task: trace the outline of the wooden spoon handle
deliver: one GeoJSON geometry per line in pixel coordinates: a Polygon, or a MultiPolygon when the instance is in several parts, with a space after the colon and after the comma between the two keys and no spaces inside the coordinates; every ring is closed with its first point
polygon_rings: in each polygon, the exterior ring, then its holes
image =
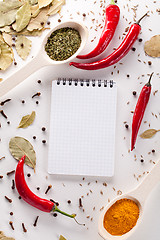
{"type": "Polygon", "coordinates": [[[23,81],[33,73],[42,67],[46,65],[44,59],[38,55],[34,58],[27,64],[18,71],[6,79],[3,80],[0,84],[0,98],[5,95],[5,94],[11,90],[23,81]]]}
{"type": "Polygon", "coordinates": [[[147,175],[142,182],[136,189],[132,191],[130,195],[131,195],[141,202],[142,205],[145,201],[148,195],[153,189],[160,180],[160,159],[153,168],[147,175]]]}

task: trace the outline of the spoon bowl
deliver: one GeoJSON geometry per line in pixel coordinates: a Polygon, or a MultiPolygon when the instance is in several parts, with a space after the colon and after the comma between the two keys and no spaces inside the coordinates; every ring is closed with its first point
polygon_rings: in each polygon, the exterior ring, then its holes
{"type": "Polygon", "coordinates": [[[41,45],[40,49],[38,53],[34,58],[18,71],[6,79],[3,80],[0,84],[0,98],[23,81],[33,73],[39,69],[45,66],[54,65],[61,65],[66,63],[72,60],[81,52],[85,45],[88,38],[88,31],[87,27],[83,25],[83,23],[77,21],[73,21],[69,20],[71,21],[63,22],[50,30],[44,39],[41,45]],[[49,36],[56,30],[62,28],[66,28],[64,27],[68,27],[76,29],[79,33],[81,37],[81,43],[79,48],[72,56],[65,60],[61,61],[56,61],[51,59],[47,54],[45,50],[45,45],[49,36]]]}
{"type": "Polygon", "coordinates": [[[143,218],[143,213],[145,202],[149,194],[155,186],[160,180],[160,161],[158,161],[158,162],[151,171],[144,179],[138,187],[127,193],[120,196],[119,196],[109,203],[104,209],[99,219],[98,227],[99,233],[102,238],[106,240],[125,240],[134,233],[134,232],[137,228],[141,222],[143,218]],[[135,226],[128,232],[120,236],[112,235],[104,228],[104,217],[107,211],[117,200],[123,199],[125,198],[133,200],[138,206],[139,208],[139,217],[135,226]]]}

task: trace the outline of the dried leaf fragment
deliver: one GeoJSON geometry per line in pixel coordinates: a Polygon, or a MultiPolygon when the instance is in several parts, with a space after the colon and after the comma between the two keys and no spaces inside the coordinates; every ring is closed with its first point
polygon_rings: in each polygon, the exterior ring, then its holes
{"type": "Polygon", "coordinates": [[[4,27],[4,26],[12,24],[16,19],[16,17],[17,9],[14,9],[10,11],[5,13],[1,12],[0,13],[0,27],[4,27]]]}
{"type": "Polygon", "coordinates": [[[45,25],[48,19],[47,13],[48,15],[48,8],[45,8],[41,10],[37,17],[31,19],[31,20],[27,28],[28,31],[39,30],[41,30],[45,25]]]}
{"type": "Polygon", "coordinates": [[[153,36],[150,40],[145,42],[144,49],[145,53],[150,56],[153,57],[160,57],[160,35],[157,35],[153,36]]]}
{"type": "Polygon", "coordinates": [[[62,5],[66,4],[65,3],[65,0],[54,0],[53,2],[52,0],[52,5],[49,10],[48,13],[49,16],[56,14],[57,12],[61,10],[62,5]]]}
{"type": "Polygon", "coordinates": [[[32,43],[29,39],[24,36],[20,36],[22,35],[18,36],[17,37],[16,43],[15,47],[16,45],[16,50],[19,56],[24,60],[26,59],[30,52],[31,48],[31,43],[32,43]]]}
{"type": "Polygon", "coordinates": [[[40,5],[36,4],[32,6],[31,7],[31,17],[34,18],[38,15],[40,11],[39,6],[40,5]]]}
{"type": "Polygon", "coordinates": [[[42,8],[47,6],[53,1],[51,0],[38,0],[39,9],[40,8],[42,8]]]}
{"type": "Polygon", "coordinates": [[[11,64],[13,61],[14,56],[12,48],[10,47],[4,42],[5,43],[0,43],[1,52],[0,57],[0,70],[4,70],[8,68],[11,64]]]}
{"type": "Polygon", "coordinates": [[[6,237],[2,231],[0,231],[0,240],[15,240],[15,239],[10,237],[6,237]]]}
{"type": "Polygon", "coordinates": [[[66,240],[66,238],[65,238],[61,235],[60,234],[59,240],[66,240]]]}
{"type": "Polygon", "coordinates": [[[36,161],[36,154],[33,148],[33,147],[29,141],[24,138],[16,136],[16,137],[11,138],[9,144],[9,148],[10,152],[15,159],[19,161],[24,155],[26,156],[25,160],[25,164],[35,169],[36,161]]]}
{"type": "Polygon", "coordinates": [[[144,139],[152,138],[156,133],[160,131],[160,130],[153,129],[149,129],[145,131],[139,136],[144,139]]]}
{"type": "Polygon", "coordinates": [[[10,46],[12,46],[12,36],[10,34],[3,32],[3,34],[2,35],[5,42],[6,43],[10,46]]]}
{"type": "Polygon", "coordinates": [[[23,2],[18,0],[6,0],[2,2],[0,2],[0,11],[5,13],[11,10],[15,9],[19,7],[23,4],[23,2]]]}
{"type": "Polygon", "coordinates": [[[35,118],[35,111],[31,111],[33,112],[29,115],[27,115],[23,117],[22,118],[18,127],[19,128],[25,128],[31,125],[33,122],[35,118]]]}
{"type": "Polygon", "coordinates": [[[28,24],[31,18],[31,11],[30,6],[28,2],[25,3],[25,4],[18,9],[16,16],[16,31],[19,32],[25,28],[28,24]]]}

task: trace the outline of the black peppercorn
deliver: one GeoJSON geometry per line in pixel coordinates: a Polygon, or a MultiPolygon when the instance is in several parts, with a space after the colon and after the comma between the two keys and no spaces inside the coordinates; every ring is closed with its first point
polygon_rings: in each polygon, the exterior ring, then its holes
{"type": "Polygon", "coordinates": [[[150,65],[151,67],[152,63],[151,61],[150,61],[148,61],[148,65],[150,65]]]}
{"type": "Polygon", "coordinates": [[[125,124],[125,128],[128,129],[129,127],[129,125],[127,124],[125,124]]]}
{"type": "Polygon", "coordinates": [[[144,40],[140,38],[138,41],[141,42],[144,40]]]}
{"type": "Polygon", "coordinates": [[[133,91],[133,95],[136,96],[136,91],[133,91]]]}
{"type": "Polygon", "coordinates": [[[152,153],[155,153],[155,151],[156,150],[152,149],[152,153]]]}
{"type": "Polygon", "coordinates": [[[136,48],[134,47],[133,46],[132,51],[136,51],[136,48]]]}
{"type": "Polygon", "coordinates": [[[143,159],[140,160],[142,164],[144,161],[143,159]]]}
{"type": "Polygon", "coordinates": [[[33,136],[34,141],[36,138],[36,136],[33,136]]]}
{"type": "Polygon", "coordinates": [[[27,177],[31,177],[31,174],[29,173],[28,172],[27,177]]]}
{"type": "Polygon", "coordinates": [[[71,204],[71,200],[66,201],[69,203],[67,204],[71,204]]]}
{"type": "Polygon", "coordinates": [[[128,79],[130,76],[128,73],[127,75],[128,79]]]}
{"type": "Polygon", "coordinates": [[[57,213],[54,213],[53,216],[56,217],[57,217],[57,213]]]}
{"type": "Polygon", "coordinates": [[[42,131],[45,131],[47,129],[44,127],[42,127],[42,131]]]}
{"type": "Polygon", "coordinates": [[[42,140],[42,143],[45,144],[46,142],[46,140],[42,140]]]}
{"type": "Polygon", "coordinates": [[[22,104],[26,103],[25,102],[25,100],[22,100],[22,104]]]}

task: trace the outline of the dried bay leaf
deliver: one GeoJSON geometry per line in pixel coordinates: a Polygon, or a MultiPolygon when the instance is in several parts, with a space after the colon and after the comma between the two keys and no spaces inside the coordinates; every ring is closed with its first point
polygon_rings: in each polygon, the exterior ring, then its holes
{"type": "Polygon", "coordinates": [[[15,239],[10,237],[6,237],[2,231],[0,231],[0,240],[15,240],[15,239]]]}
{"type": "Polygon", "coordinates": [[[52,0],[52,5],[49,10],[48,13],[49,16],[56,14],[57,12],[61,10],[62,5],[66,4],[65,3],[65,0],[54,0],[53,2],[52,0]]]}
{"type": "Polygon", "coordinates": [[[10,46],[12,46],[12,41],[13,43],[12,38],[12,36],[10,34],[3,32],[3,34],[2,35],[5,42],[6,43],[10,46]]]}
{"type": "Polygon", "coordinates": [[[1,50],[0,59],[0,70],[4,70],[8,68],[11,64],[13,61],[14,56],[12,48],[10,47],[4,42],[5,43],[0,43],[1,50]]]}
{"type": "Polygon", "coordinates": [[[4,27],[4,26],[12,24],[16,19],[16,17],[17,9],[14,9],[10,11],[5,13],[1,12],[0,13],[0,27],[4,27]]]}
{"type": "Polygon", "coordinates": [[[34,5],[38,3],[38,0],[29,0],[29,3],[32,5],[34,5]]]}
{"type": "Polygon", "coordinates": [[[36,4],[32,6],[31,7],[31,17],[34,18],[38,15],[40,11],[39,6],[40,5],[36,4]]]}
{"type": "Polygon", "coordinates": [[[0,32],[4,32],[9,33],[12,31],[10,27],[11,26],[4,26],[6,27],[1,27],[0,30],[0,32]]]}
{"type": "Polygon", "coordinates": [[[150,56],[153,57],[160,57],[160,35],[157,35],[153,36],[150,40],[145,42],[144,49],[145,53],[150,56]]]}
{"type": "Polygon", "coordinates": [[[5,13],[9,11],[17,8],[21,6],[22,6],[23,2],[18,0],[6,0],[2,2],[0,2],[0,11],[5,13]]]}
{"type": "Polygon", "coordinates": [[[61,235],[60,234],[59,240],[66,240],[66,238],[65,238],[61,235]]]}
{"type": "Polygon", "coordinates": [[[29,115],[27,115],[23,117],[22,118],[18,127],[19,128],[25,128],[31,125],[33,122],[35,118],[35,111],[31,111],[33,112],[29,115]]]}
{"type": "Polygon", "coordinates": [[[36,154],[33,148],[33,147],[29,141],[24,138],[16,136],[16,137],[11,138],[9,144],[9,149],[11,154],[15,159],[19,161],[24,155],[26,156],[25,160],[25,164],[35,169],[36,161],[36,154]]]}
{"type": "Polygon", "coordinates": [[[45,8],[41,10],[37,17],[31,19],[31,20],[27,28],[28,31],[39,30],[41,30],[45,25],[48,19],[47,13],[48,15],[48,8],[45,8]]]}
{"type": "Polygon", "coordinates": [[[149,129],[145,131],[139,136],[144,139],[152,138],[156,133],[160,131],[160,130],[153,129],[149,129]]]}
{"type": "Polygon", "coordinates": [[[39,9],[40,8],[42,8],[47,6],[53,1],[51,0],[38,0],[39,9]]]}
{"type": "Polygon", "coordinates": [[[32,43],[29,39],[24,36],[20,36],[22,35],[18,36],[17,37],[16,42],[15,47],[16,45],[16,50],[19,56],[24,60],[26,59],[30,52],[31,48],[31,43],[32,43]]]}
{"type": "Polygon", "coordinates": [[[25,4],[18,9],[16,16],[16,31],[19,32],[25,28],[28,24],[31,18],[31,11],[30,6],[28,2],[25,3],[25,4]]]}

